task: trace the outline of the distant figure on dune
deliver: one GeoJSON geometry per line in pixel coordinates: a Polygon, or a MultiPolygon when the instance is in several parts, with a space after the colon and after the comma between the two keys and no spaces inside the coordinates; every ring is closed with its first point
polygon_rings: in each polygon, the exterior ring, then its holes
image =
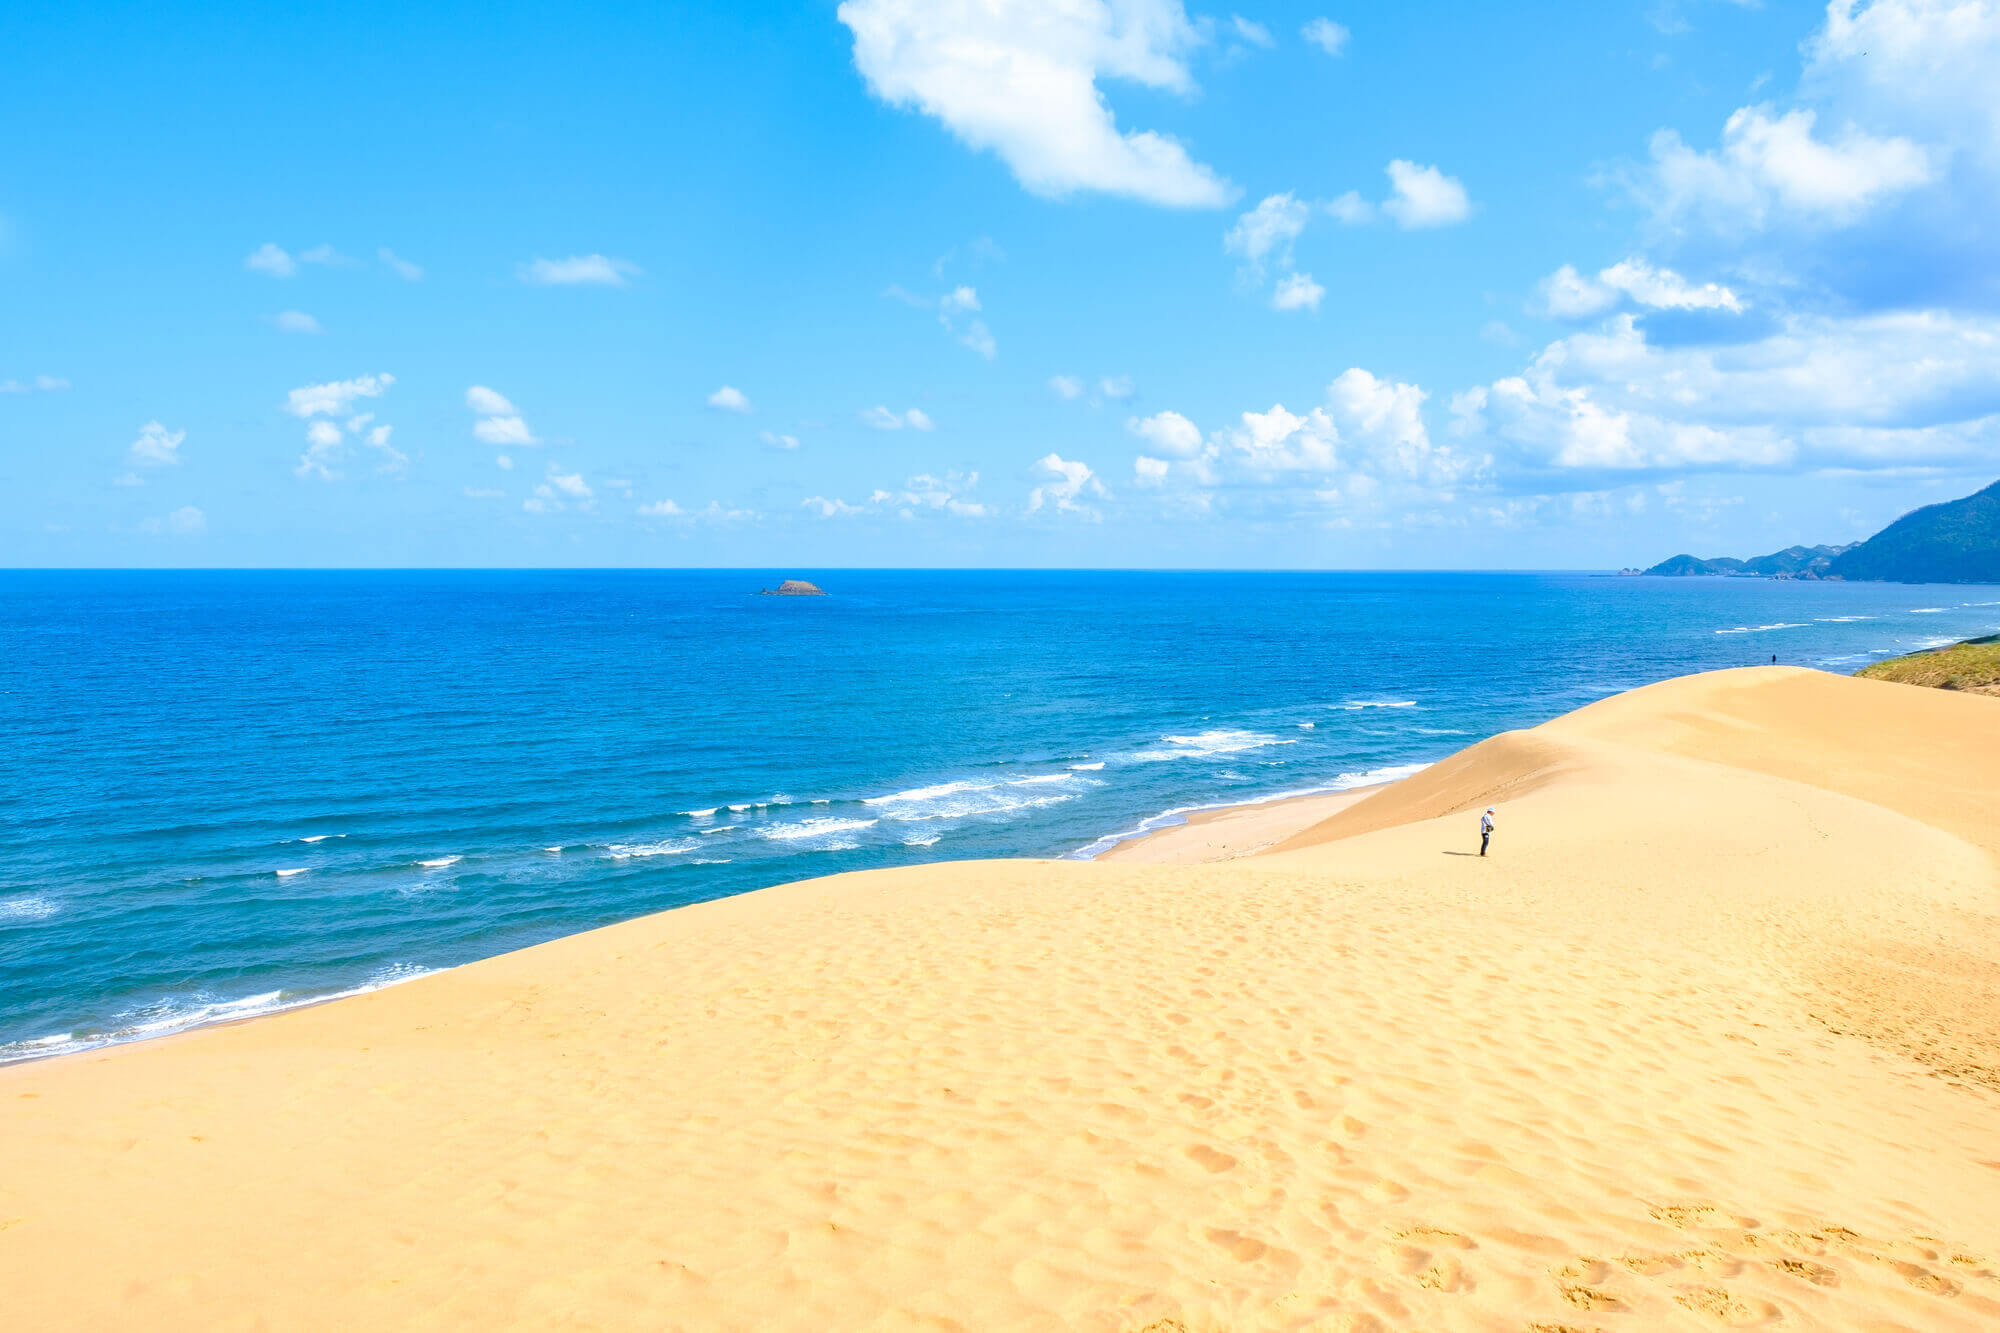
{"type": "Polygon", "coordinates": [[[1495,808],[1489,807],[1482,816],[1480,822],[1480,830],[1481,842],[1479,855],[1483,858],[1487,855],[1488,844],[1495,826],[1495,808]]]}
{"type": "Polygon", "coordinates": [[[1773,665],[1777,664],[1777,655],[1773,654],[1771,658],[1771,664],[1773,665]]]}

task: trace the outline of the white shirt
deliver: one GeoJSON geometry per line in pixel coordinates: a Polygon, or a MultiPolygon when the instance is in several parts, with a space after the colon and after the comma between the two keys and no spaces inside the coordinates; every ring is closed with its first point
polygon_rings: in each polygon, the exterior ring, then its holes
{"type": "Polygon", "coordinates": [[[1482,815],[1480,825],[1482,834],[1490,833],[1495,828],[1495,823],[1493,815],[1489,812],[1482,815]]]}

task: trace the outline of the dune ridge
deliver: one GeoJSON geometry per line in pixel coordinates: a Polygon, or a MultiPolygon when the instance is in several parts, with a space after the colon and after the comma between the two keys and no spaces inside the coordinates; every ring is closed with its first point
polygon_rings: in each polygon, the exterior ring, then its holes
{"type": "Polygon", "coordinates": [[[953,863],[800,883],[637,920],[320,1007],[131,1047],[0,1069],[0,1290],[23,1327],[458,1327],[1321,1329],[1978,1329],[2000,1324],[2000,838],[1988,814],[2000,769],[2000,708],[1991,700],[1778,667],[1667,681],[1483,743],[1356,803],[1262,855],[1215,864],[953,863]],[[1493,857],[1478,860],[1471,811],[1501,807],[1493,857]]]}

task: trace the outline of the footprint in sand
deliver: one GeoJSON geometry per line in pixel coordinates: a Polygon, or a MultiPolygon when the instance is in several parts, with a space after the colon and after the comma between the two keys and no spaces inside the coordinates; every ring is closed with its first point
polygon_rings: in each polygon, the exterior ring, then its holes
{"type": "Polygon", "coordinates": [[[1211,1173],[1218,1173],[1232,1169],[1238,1164],[1236,1158],[1206,1145],[1198,1144],[1185,1149],[1185,1155],[1211,1173]]]}

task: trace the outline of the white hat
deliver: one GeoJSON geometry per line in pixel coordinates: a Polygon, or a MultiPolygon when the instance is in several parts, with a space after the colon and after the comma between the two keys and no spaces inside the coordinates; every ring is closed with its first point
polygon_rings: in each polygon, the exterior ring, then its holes
{"type": "Polygon", "coordinates": [[[1486,813],[1490,814],[1495,813],[1494,807],[1487,807],[1486,813]]]}

